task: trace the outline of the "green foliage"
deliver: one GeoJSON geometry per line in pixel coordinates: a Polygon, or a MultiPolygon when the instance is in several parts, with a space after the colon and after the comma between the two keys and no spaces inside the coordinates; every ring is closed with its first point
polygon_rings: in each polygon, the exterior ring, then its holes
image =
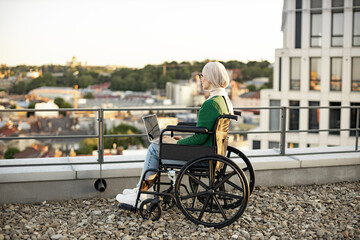
{"type": "Polygon", "coordinates": [[[91,155],[93,150],[96,150],[97,148],[97,139],[95,138],[86,138],[80,142],[80,146],[79,150],[76,151],[77,155],[91,155]]]}
{"type": "MultiPolygon", "coordinates": [[[[37,103],[33,102],[30,102],[28,108],[29,109],[35,109],[35,104],[37,103]]],[[[27,112],[27,117],[34,116],[35,112],[27,112]]]]}
{"type": "Polygon", "coordinates": [[[19,149],[15,148],[8,148],[5,153],[4,155],[5,159],[13,159],[15,154],[19,153],[20,151],[19,149]]]}
{"type": "Polygon", "coordinates": [[[256,86],[252,84],[250,85],[248,85],[247,88],[249,91],[256,91],[256,86]]]}
{"type": "Polygon", "coordinates": [[[86,99],[94,99],[94,97],[92,93],[90,92],[89,92],[85,94],[84,97],[86,99]]]}
{"type": "MultiPolygon", "coordinates": [[[[66,102],[63,98],[55,98],[54,102],[60,109],[65,108],[71,108],[73,107],[70,103],[66,102]]],[[[68,112],[64,111],[60,111],[59,113],[64,116],[66,116],[66,113],[68,112]]]]}
{"type": "MultiPolygon", "coordinates": [[[[35,88],[43,86],[55,86],[72,87],[78,84],[80,88],[84,88],[90,85],[106,82],[111,82],[110,90],[124,90],[143,91],[156,88],[161,89],[165,88],[167,82],[172,82],[181,79],[190,79],[193,72],[200,72],[205,64],[211,60],[207,59],[201,62],[196,61],[190,62],[185,61],[180,63],[174,61],[165,63],[158,65],[147,65],[143,68],[139,69],[124,68],[113,71],[111,77],[100,75],[99,72],[109,72],[104,68],[100,67],[89,69],[79,66],[75,68],[71,68],[67,66],[53,65],[45,65],[41,67],[44,74],[43,76],[28,82],[20,81],[11,89],[11,93],[24,94],[35,88]],[[55,78],[51,73],[58,73],[60,72],[64,73],[64,76],[55,78]],[[164,64],[166,67],[166,74],[164,74],[164,64]],[[73,73],[78,70],[78,74],[73,73]]],[[[222,62],[227,69],[239,69],[241,73],[239,77],[234,80],[242,82],[258,77],[269,77],[270,83],[265,87],[272,87],[273,69],[268,61],[250,61],[246,63],[234,60],[226,62],[222,62]]],[[[36,69],[34,66],[26,66],[22,65],[11,69],[18,73],[19,71],[26,72],[31,68],[36,69]]]]}
{"type": "MultiPolygon", "coordinates": [[[[113,148],[113,145],[115,142],[118,147],[121,146],[125,148],[123,149],[127,149],[130,145],[143,145],[144,143],[141,137],[119,137],[115,138],[111,137],[109,138],[105,138],[104,141],[104,148],[108,149],[113,148]]],[[[141,131],[136,128],[136,127],[126,124],[120,124],[109,131],[106,133],[110,135],[125,134],[141,134],[141,131]]]]}

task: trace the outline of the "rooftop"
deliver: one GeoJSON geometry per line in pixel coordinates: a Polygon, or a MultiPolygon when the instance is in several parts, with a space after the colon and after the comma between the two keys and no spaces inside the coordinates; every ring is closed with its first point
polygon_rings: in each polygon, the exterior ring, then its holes
{"type": "Polygon", "coordinates": [[[353,239],[360,235],[358,223],[360,214],[360,181],[331,184],[290,187],[257,187],[250,198],[247,209],[237,222],[227,227],[220,229],[207,228],[201,225],[195,225],[184,217],[177,208],[164,211],[159,221],[143,220],[139,214],[117,209],[115,198],[99,198],[93,199],[46,202],[39,204],[6,204],[0,205],[0,239],[15,239],[19,238],[44,239],[320,239],[336,239],[349,238],[353,239]]]}

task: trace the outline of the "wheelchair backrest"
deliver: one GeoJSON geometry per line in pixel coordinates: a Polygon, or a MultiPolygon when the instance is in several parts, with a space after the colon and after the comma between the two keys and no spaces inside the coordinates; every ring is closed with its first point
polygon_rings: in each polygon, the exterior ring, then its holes
{"type": "Polygon", "coordinates": [[[216,147],[217,154],[225,156],[228,144],[228,134],[230,122],[230,119],[223,116],[225,116],[224,114],[217,119],[214,140],[216,147]]]}

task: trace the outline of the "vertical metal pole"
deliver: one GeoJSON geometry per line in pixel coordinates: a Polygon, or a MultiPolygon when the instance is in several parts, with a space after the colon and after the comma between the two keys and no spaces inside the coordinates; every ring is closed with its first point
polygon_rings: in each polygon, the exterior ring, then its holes
{"type": "Polygon", "coordinates": [[[358,144],[359,132],[359,128],[360,112],[360,108],[356,108],[356,133],[355,146],[355,150],[358,151],[358,144]]]}
{"type": "Polygon", "coordinates": [[[98,161],[100,165],[100,179],[102,175],[102,165],[104,158],[104,139],[103,122],[103,110],[101,107],[98,112],[98,161]]]}
{"type": "Polygon", "coordinates": [[[281,107],[281,138],[280,149],[280,153],[283,157],[285,154],[285,149],[286,133],[286,107],[281,107]]]}

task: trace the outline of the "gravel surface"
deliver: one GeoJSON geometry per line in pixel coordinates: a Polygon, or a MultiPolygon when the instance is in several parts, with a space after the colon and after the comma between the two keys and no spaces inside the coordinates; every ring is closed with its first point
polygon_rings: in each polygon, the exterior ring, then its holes
{"type": "Polygon", "coordinates": [[[143,220],[139,214],[117,209],[117,202],[113,199],[99,199],[77,200],[54,202],[44,202],[40,204],[7,204],[1,205],[0,222],[0,240],[7,239],[208,239],[344,239],[360,239],[359,219],[360,211],[360,182],[346,182],[334,184],[288,187],[257,187],[251,197],[247,208],[238,221],[227,227],[220,229],[207,228],[203,226],[194,224],[185,218],[177,208],[163,212],[160,221],[143,220]]]}

